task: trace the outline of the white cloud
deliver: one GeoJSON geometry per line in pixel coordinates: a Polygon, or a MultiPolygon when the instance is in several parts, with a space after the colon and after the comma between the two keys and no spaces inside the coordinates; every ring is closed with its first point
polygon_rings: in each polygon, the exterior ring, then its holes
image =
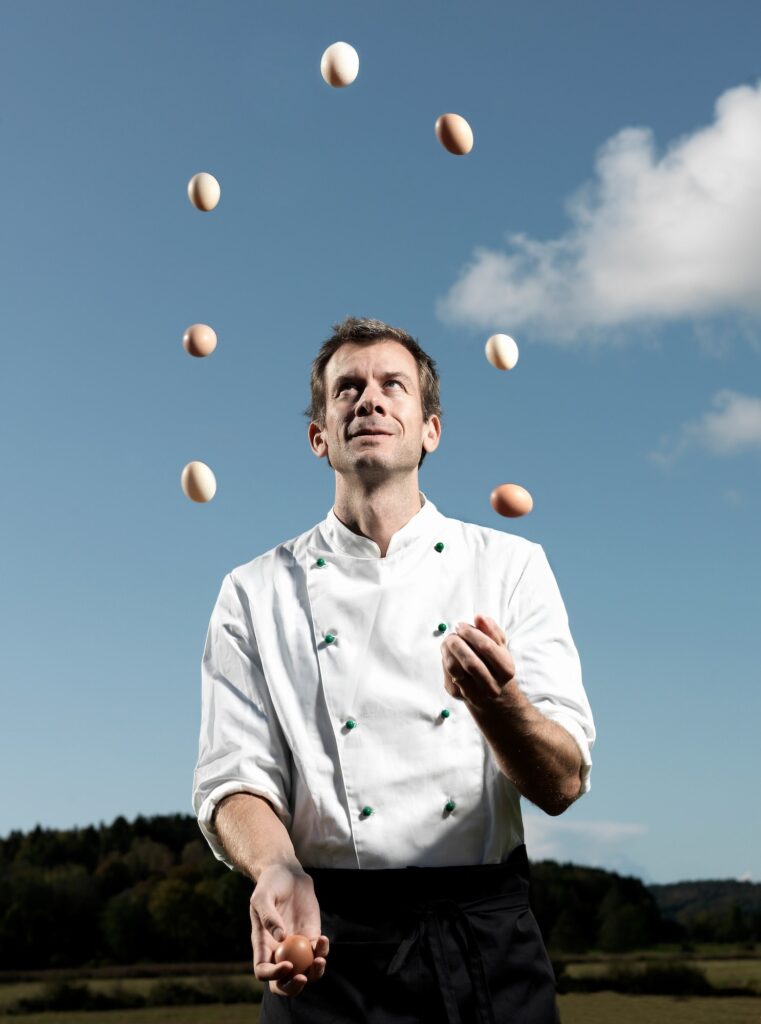
{"type": "Polygon", "coordinates": [[[596,155],[596,176],[566,203],[571,226],[561,237],[541,242],[521,233],[507,234],[507,252],[478,248],[456,282],[436,306],[442,320],[509,332],[526,326],[558,343],[574,341],[583,331],[586,340],[604,341],[615,327],[673,319],[740,314],[761,315],[761,79],[755,87],[741,86],[728,90],[717,99],[713,123],[673,142],[662,156],[657,156],[652,131],[646,127],[627,127],[608,140],[596,155]]]}
{"type": "Polygon", "coordinates": [[[642,824],[605,821],[576,821],[536,814],[526,810],[523,814],[525,839],[528,855],[531,860],[553,859],[561,862],[568,861],[590,867],[599,867],[625,874],[634,874],[644,879],[648,874],[631,856],[633,844],[649,832],[648,826],[642,824]]]}
{"type": "MultiPolygon", "coordinates": [[[[726,388],[718,391],[711,400],[714,410],[707,411],[699,418],[685,423],[676,439],[672,440],[671,435],[663,435],[659,442],[663,450],[650,453],[650,459],[661,466],[670,465],[683,451],[692,446],[697,446],[716,456],[722,457],[738,455],[753,450],[761,451],[761,398],[742,394],[726,388]]],[[[737,492],[727,492],[727,500],[737,503],[737,492]]]]}

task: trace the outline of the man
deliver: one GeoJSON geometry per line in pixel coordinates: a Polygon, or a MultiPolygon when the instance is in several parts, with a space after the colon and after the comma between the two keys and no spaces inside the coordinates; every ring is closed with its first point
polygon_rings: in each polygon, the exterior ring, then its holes
{"type": "Polygon", "coordinates": [[[250,907],[255,976],[266,980],[260,1022],[441,1024],[557,1021],[553,972],[528,903],[529,876],[520,806],[521,795],[556,816],[589,788],[594,725],[560,591],[542,547],[518,536],[445,517],[418,488],[418,469],[442,436],[439,381],[434,362],[407,333],[375,320],[347,318],[323,346],[312,367],[308,436],[311,449],[336,472],[336,502],[322,523],[226,575],[211,618],[202,664],[202,723],[193,799],[200,826],[217,857],[256,881],[250,907]],[[316,957],[305,973],[273,958],[281,936],[295,933],[307,935],[316,957]]]}

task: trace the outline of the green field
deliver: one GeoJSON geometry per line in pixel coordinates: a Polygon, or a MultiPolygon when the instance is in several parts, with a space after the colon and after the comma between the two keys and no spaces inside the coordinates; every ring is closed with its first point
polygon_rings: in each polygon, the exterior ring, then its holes
{"type": "MultiPolygon", "coordinates": [[[[691,957],[679,959],[684,963],[703,971],[711,985],[717,988],[750,987],[761,997],[761,958],[711,958],[691,957]]],[[[565,969],[567,975],[571,977],[584,977],[605,975],[615,965],[625,965],[636,970],[644,970],[648,963],[657,963],[658,959],[654,958],[647,961],[641,960],[607,958],[593,961],[586,960],[567,963],[565,969]]]]}
{"type": "MultiPolygon", "coordinates": [[[[562,1024],[759,1024],[761,1020],[761,998],[728,998],[680,999],[644,996],[635,997],[604,993],[589,995],[573,994],[559,997],[562,1024]]],[[[259,1005],[224,1005],[100,1012],[96,1015],[85,1013],[58,1013],[38,1014],[6,1019],[33,1024],[258,1024],[259,1005]]]]}
{"type": "MultiPolygon", "coordinates": [[[[251,974],[242,975],[237,973],[228,975],[200,976],[168,974],[160,978],[124,978],[72,979],[72,983],[85,985],[93,992],[112,993],[116,991],[128,993],[137,993],[146,997],[159,983],[176,982],[203,987],[221,981],[231,981],[238,985],[250,987],[253,992],[262,992],[263,984],[251,974]]],[[[31,998],[41,995],[45,986],[43,981],[36,980],[0,984],[0,1015],[5,1014],[8,1006],[23,998],[31,998]]],[[[18,1016],[18,1021],[30,1021],[33,1015],[18,1016]]],[[[88,1011],[86,1015],[92,1024],[95,1024],[93,1014],[88,1011]]],[[[104,1012],[113,1013],[127,1011],[98,1011],[98,1017],[104,1012]]],[[[160,1006],[139,1011],[147,1013],[151,1009],[162,1009],[160,1006]]],[[[45,1019],[50,1019],[51,1014],[45,1014],[45,1019]]],[[[138,1011],[130,1010],[133,1014],[138,1011]]]]}
{"type": "MultiPolygon", "coordinates": [[[[565,974],[575,977],[604,974],[622,964],[643,971],[647,965],[668,960],[679,961],[701,969],[715,988],[751,986],[758,996],[713,997],[686,997],[626,995],[611,992],[562,994],[558,999],[563,1024],[761,1024],[761,950],[724,949],[721,954],[712,949],[701,949],[689,955],[674,950],[659,950],[624,956],[585,955],[565,960],[565,974]]],[[[23,1024],[209,1024],[258,1024],[259,1002],[174,1006],[162,1006],[131,1009],[65,1012],[57,1011],[18,1015],[7,1015],[8,1008],[22,998],[39,997],[56,974],[99,993],[136,993],[147,997],[156,986],[175,981],[215,992],[215,999],[224,998],[218,986],[230,981],[260,995],[264,987],[244,964],[214,965],[152,965],[57,972],[31,972],[22,978],[6,975],[0,982],[0,1017],[23,1024]]]]}

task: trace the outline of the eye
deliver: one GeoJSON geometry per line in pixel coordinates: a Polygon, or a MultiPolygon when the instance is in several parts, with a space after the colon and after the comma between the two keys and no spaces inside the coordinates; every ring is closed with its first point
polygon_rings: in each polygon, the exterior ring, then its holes
{"type": "MultiPolygon", "coordinates": [[[[344,383],[339,389],[337,393],[339,395],[349,388],[354,388],[356,384],[350,383],[344,383]]],[[[396,383],[403,387],[403,386],[400,380],[393,378],[387,381],[386,384],[392,383],[396,383]]]]}

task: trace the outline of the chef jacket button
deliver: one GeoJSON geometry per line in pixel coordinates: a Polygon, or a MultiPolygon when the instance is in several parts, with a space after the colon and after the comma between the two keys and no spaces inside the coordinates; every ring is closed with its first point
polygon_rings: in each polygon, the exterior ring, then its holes
{"type": "Polygon", "coordinates": [[[448,628],[446,623],[440,623],[438,626],[438,631],[441,633],[445,632],[448,628]]]}
{"type": "Polygon", "coordinates": [[[329,633],[324,636],[324,640],[327,644],[331,644],[335,641],[335,637],[333,634],[329,633]]]}
{"type": "Polygon", "coordinates": [[[449,800],[446,804],[445,806],[445,810],[449,812],[451,812],[456,806],[455,802],[453,800],[449,800]]]}
{"type": "Polygon", "coordinates": [[[317,559],[316,564],[319,567],[323,567],[326,563],[324,558],[321,557],[317,559]]]}
{"type": "Polygon", "coordinates": [[[362,815],[366,817],[369,817],[373,812],[373,808],[368,806],[367,806],[362,809],[362,815]]]}
{"type": "Polygon", "coordinates": [[[444,549],[444,545],[442,542],[438,542],[435,546],[435,551],[440,552],[444,549]]]}
{"type": "Polygon", "coordinates": [[[448,718],[450,715],[450,710],[445,708],[440,712],[440,716],[443,718],[448,718]]]}
{"type": "Polygon", "coordinates": [[[351,730],[352,729],[356,727],[356,721],[350,718],[345,723],[345,727],[351,730]]]}

